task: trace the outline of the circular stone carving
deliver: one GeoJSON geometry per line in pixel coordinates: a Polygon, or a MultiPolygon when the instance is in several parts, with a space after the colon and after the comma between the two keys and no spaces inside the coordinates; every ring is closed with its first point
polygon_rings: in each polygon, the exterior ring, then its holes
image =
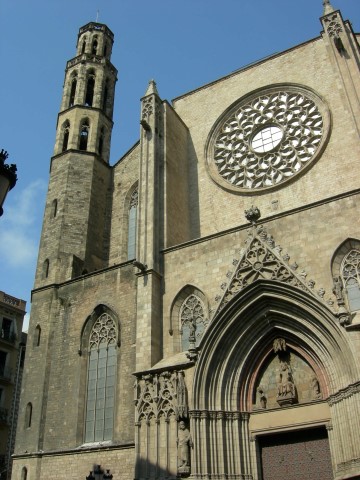
{"type": "Polygon", "coordinates": [[[306,170],[322,152],[328,138],[330,126],[330,112],[324,101],[310,90],[295,85],[277,85],[262,91],[253,93],[235,104],[223,114],[213,128],[207,150],[207,161],[210,174],[214,181],[230,191],[241,193],[253,193],[276,187],[296,175],[306,170]]]}

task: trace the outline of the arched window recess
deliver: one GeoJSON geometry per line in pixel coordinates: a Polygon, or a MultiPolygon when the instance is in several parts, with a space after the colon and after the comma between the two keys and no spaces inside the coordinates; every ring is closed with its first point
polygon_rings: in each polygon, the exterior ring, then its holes
{"type": "Polygon", "coordinates": [[[343,259],[341,266],[341,276],[344,288],[346,293],[348,304],[350,311],[355,311],[360,310],[360,249],[352,249],[343,259]]]}
{"type": "Polygon", "coordinates": [[[115,400],[115,395],[117,364],[118,326],[114,316],[104,307],[100,306],[94,312],[90,318],[90,323],[93,323],[89,332],[87,348],[88,351],[87,382],[85,424],[85,443],[111,440],[113,435],[113,431],[115,400]]]}
{"type": "Polygon", "coordinates": [[[98,146],[98,152],[100,156],[103,154],[104,141],[105,135],[105,129],[103,126],[100,131],[99,141],[98,146]]]}
{"type": "Polygon", "coordinates": [[[179,292],[174,301],[171,309],[169,333],[174,337],[174,348],[175,352],[184,351],[191,349],[198,345],[209,322],[208,302],[204,294],[197,288],[191,285],[188,285],[179,292]]]}
{"type": "Polygon", "coordinates": [[[135,259],[136,257],[136,248],[137,226],[137,222],[138,200],[138,188],[136,187],[133,191],[130,198],[128,216],[128,247],[127,256],[128,260],[135,259]]]}
{"type": "Polygon", "coordinates": [[[22,469],[21,476],[21,480],[27,480],[27,474],[28,472],[26,467],[23,467],[22,469]]]}
{"type": "Polygon", "coordinates": [[[81,52],[81,54],[84,54],[86,49],[86,39],[85,37],[82,43],[81,52]]]}
{"type": "MultiPolygon", "coordinates": [[[[336,250],[331,261],[331,271],[334,283],[333,290],[338,306],[347,309],[352,312],[360,311],[360,241],[353,238],[347,238],[336,250]]],[[[350,318],[339,318],[341,324],[346,324],[350,323],[350,318]]]]}
{"type": "Polygon", "coordinates": [[[94,95],[95,87],[95,72],[91,70],[88,74],[86,86],[85,105],[91,107],[93,104],[94,95]]]}
{"type": "Polygon", "coordinates": [[[29,402],[26,407],[25,414],[25,428],[30,428],[32,423],[32,417],[33,407],[31,402],[29,402]]]}
{"type": "Polygon", "coordinates": [[[77,84],[77,74],[75,71],[72,76],[71,83],[70,95],[69,102],[69,107],[72,107],[75,103],[75,99],[77,84]]]}
{"type": "Polygon", "coordinates": [[[63,124],[63,135],[62,148],[62,152],[66,151],[68,148],[69,139],[70,131],[70,123],[71,122],[67,121],[63,124]]]}
{"type": "Polygon", "coordinates": [[[92,53],[93,55],[97,55],[98,45],[98,43],[97,36],[95,36],[92,43],[92,53]]]}
{"type": "Polygon", "coordinates": [[[88,119],[84,119],[81,124],[80,130],[79,147],[80,150],[85,151],[88,149],[88,142],[90,126],[89,121],[88,119]]]}

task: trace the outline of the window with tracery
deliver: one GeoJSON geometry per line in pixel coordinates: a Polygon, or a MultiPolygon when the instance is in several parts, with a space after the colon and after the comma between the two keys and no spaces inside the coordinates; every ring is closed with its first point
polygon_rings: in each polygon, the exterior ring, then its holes
{"type": "Polygon", "coordinates": [[[117,329],[114,319],[107,313],[102,313],[96,321],[91,331],[89,341],[89,353],[88,370],[86,411],[85,442],[97,442],[112,439],[113,430],[115,395],[116,367],[116,362],[117,329]]]}
{"type": "Polygon", "coordinates": [[[310,167],[320,155],[329,135],[330,115],[327,105],[313,92],[299,86],[285,84],[268,87],[261,92],[257,90],[240,100],[223,113],[215,125],[207,146],[207,163],[210,174],[214,181],[221,186],[234,192],[248,193],[273,188],[310,167]]]}
{"type": "Polygon", "coordinates": [[[197,346],[202,336],[205,328],[208,322],[205,313],[205,308],[203,303],[197,295],[191,293],[184,301],[181,306],[179,315],[180,319],[180,329],[182,350],[188,350],[191,342],[197,346]]]}
{"type": "Polygon", "coordinates": [[[128,259],[132,259],[136,258],[136,234],[137,230],[136,226],[137,222],[138,197],[138,189],[135,189],[132,194],[130,200],[128,220],[128,259]]]}
{"type": "Polygon", "coordinates": [[[349,307],[350,311],[360,310],[360,250],[351,250],[344,258],[341,267],[341,274],[345,290],[346,290],[349,307]]]}

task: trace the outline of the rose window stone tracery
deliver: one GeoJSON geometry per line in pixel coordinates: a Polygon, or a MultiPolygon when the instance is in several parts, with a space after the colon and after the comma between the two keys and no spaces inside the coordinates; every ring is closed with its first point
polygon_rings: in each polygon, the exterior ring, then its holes
{"type": "Polygon", "coordinates": [[[210,174],[217,183],[230,190],[252,193],[256,190],[262,190],[277,186],[307,168],[321,151],[327,137],[329,128],[329,112],[324,102],[309,90],[299,87],[283,85],[267,89],[261,94],[257,93],[237,103],[221,117],[213,131],[209,144],[207,156],[210,174]]]}

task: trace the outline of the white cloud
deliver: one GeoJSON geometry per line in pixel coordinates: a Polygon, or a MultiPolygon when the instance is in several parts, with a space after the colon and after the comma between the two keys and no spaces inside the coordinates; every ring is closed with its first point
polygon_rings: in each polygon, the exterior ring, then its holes
{"type": "Polygon", "coordinates": [[[8,202],[9,196],[6,200],[4,215],[0,218],[0,257],[2,266],[15,267],[23,267],[32,266],[36,260],[41,224],[42,211],[40,212],[38,207],[43,204],[43,199],[46,188],[46,183],[42,180],[36,180],[20,191],[16,192],[12,199],[12,202],[8,202]]]}

